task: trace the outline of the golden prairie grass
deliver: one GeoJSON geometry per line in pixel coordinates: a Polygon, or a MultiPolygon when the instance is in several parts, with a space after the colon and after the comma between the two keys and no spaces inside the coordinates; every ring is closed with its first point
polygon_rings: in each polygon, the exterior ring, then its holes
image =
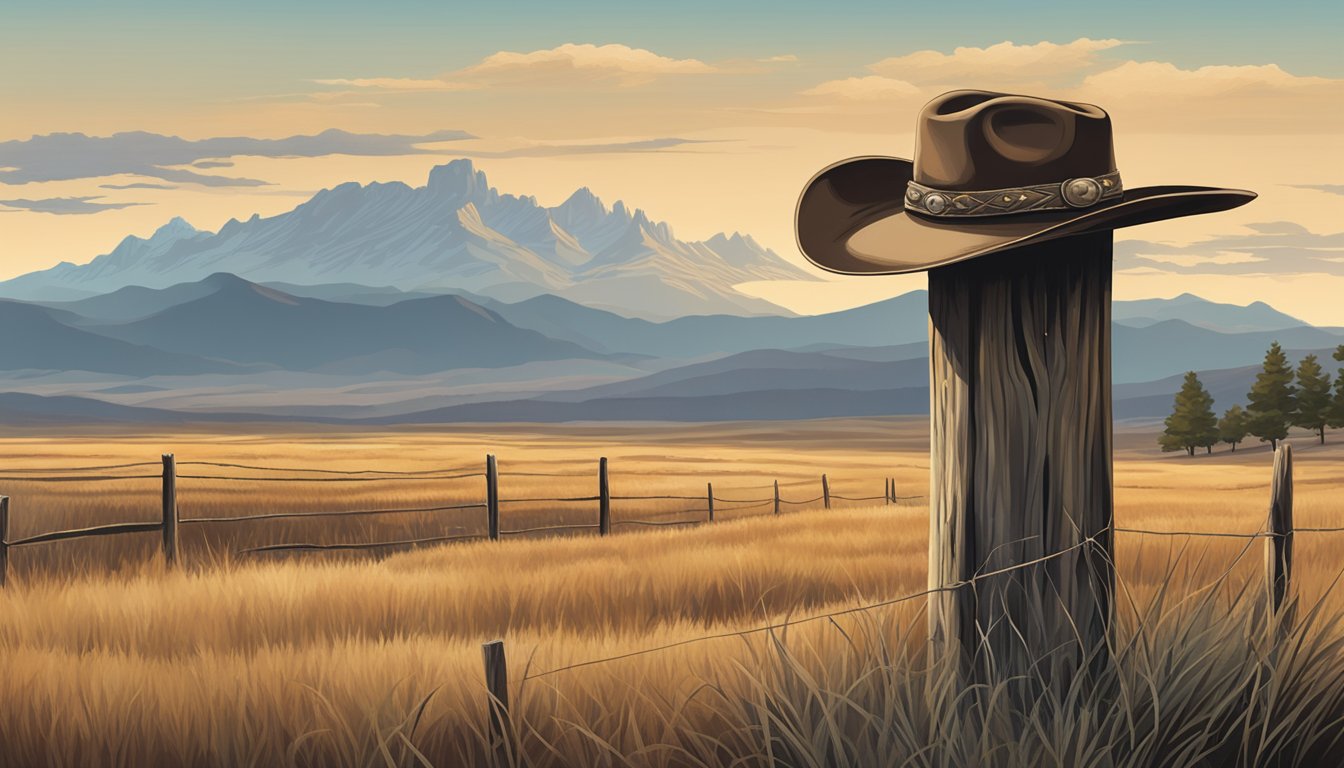
{"type": "MultiPolygon", "coordinates": [[[[894,506],[836,501],[837,508],[740,519],[702,527],[456,544],[371,558],[322,555],[230,557],[237,548],[289,540],[388,540],[481,524],[407,515],[350,525],[306,520],[284,525],[256,523],[186,534],[188,568],[165,574],[150,534],[14,551],[16,580],[0,596],[0,751],[12,765],[425,765],[464,765],[491,759],[479,736],[485,722],[479,644],[499,636],[508,642],[517,718],[534,726],[523,745],[529,765],[714,765],[717,757],[758,751],[762,726],[724,702],[759,701],[774,669],[816,677],[797,694],[815,703],[822,687],[856,685],[876,674],[866,660],[894,652],[889,639],[904,636],[917,648],[920,601],[789,628],[785,664],[778,666],[778,636],[767,633],[703,642],[520,682],[521,676],[580,662],[852,607],[920,590],[926,585],[927,510],[918,498],[894,506]]],[[[895,475],[900,495],[925,494],[928,464],[918,420],[773,425],[509,428],[492,431],[173,433],[150,435],[14,435],[0,439],[0,469],[118,463],[172,450],[182,459],[341,469],[456,467],[499,454],[504,498],[593,494],[597,455],[611,457],[613,494],[695,494],[709,481],[721,498],[765,497],[767,483],[780,478],[786,499],[819,496],[819,474],[827,471],[837,495],[876,495],[883,477],[895,475]],[[572,473],[573,478],[509,476],[510,470],[572,473]]],[[[1270,459],[1264,450],[1186,459],[1152,453],[1139,437],[1121,436],[1116,469],[1118,526],[1167,530],[1255,531],[1264,524],[1270,459]]],[[[1259,579],[1261,541],[1246,541],[1118,535],[1118,570],[1135,609],[1120,609],[1129,624],[1167,588],[1180,593],[1214,582],[1232,565],[1230,588],[1259,579]]],[[[440,483],[250,484],[240,481],[197,487],[182,481],[183,517],[277,510],[412,506],[447,496],[440,483]]],[[[5,478],[20,535],[62,527],[155,518],[156,486],[125,499],[68,485],[16,484],[5,478]]],[[[1303,445],[1298,457],[1298,522],[1305,526],[1344,525],[1340,451],[1303,445]]],[[[1337,572],[1340,535],[1299,536],[1297,586],[1306,597],[1320,595],[1337,572]]],[[[505,507],[505,527],[593,517],[592,505],[505,507]]],[[[677,505],[617,504],[615,519],[663,514],[677,505]]]]}

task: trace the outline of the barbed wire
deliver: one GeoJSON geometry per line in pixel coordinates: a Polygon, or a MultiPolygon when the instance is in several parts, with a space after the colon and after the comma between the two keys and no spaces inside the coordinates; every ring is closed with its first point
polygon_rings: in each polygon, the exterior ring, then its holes
{"type": "Polygon", "coordinates": [[[264,471],[314,473],[345,475],[364,475],[373,474],[403,476],[414,476],[458,473],[468,471],[475,465],[469,465],[435,469],[410,471],[365,469],[359,470],[344,470],[308,468],[280,467],[205,461],[184,461],[177,462],[177,466],[204,466],[264,471]]]}
{"type": "Polygon", "coordinates": [[[5,475],[13,473],[47,472],[52,473],[89,471],[100,471],[151,466],[160,466],[161,462],[141,462],[111,465],[66,467],[28,468],[7,468],[0,471],[0,475],[5,475]]]}
{"type": "Polygon", "coordinates": [[[585,661],[537,672],[528,673],[523,676],[523,681],[544,677],[579,668],[612,662],[650,654],[707,641],[747,636],[826,619],[868,611],[901,603],[938,593],[956,590],[1013,571],[1056,559],[1095,542],[1097,537],[1091,536],[1065,549],[1025,562],[983,573],[945,585],[877,602],[797,619],[792,619],[743,630],[728,631],[695,637],[607,657],[585,661]]]}
{"type": "Polygon", "coordinates": [[[341,483],[372,482],[397,482],[439,480],[451,480],[478,477],[482,477],[484,473],[477,472],[452,475],[407,477],[403,476],[383,477],[258,477],[179,474],[176,478],[183,479],[233,481],[252,482],[318,482],[341,483]]]}
{"type": "Polygon", "coordinates": [[[224,523],[291,518],[350,516],[366,516],[445,511],[480,508],[486,508],[485,503],[468,503],[466,504],[413,508],[354,510],[263,513],[254,515],[183,518],[179,520],[179,524],[212,523],[224,523]]]}
{"type": "Polygon", "coordinates": [[[30,482],[37,483],[89,482],[99,482],[129,480],[162,479],[160,473],[150,475],[108,475],[100,476],[82,475],[60,476],[12,477],[2,478],[13,482],[26,483],[30,482]]]}

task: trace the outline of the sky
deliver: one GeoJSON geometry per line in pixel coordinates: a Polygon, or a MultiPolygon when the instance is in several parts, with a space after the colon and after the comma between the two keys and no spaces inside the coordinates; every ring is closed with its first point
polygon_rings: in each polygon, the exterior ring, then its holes
{"type": "MultiPolygon", "coordinates": [[[[791,218],[798,193],[812,173],[841,158],[872,154],[909,157],[918,107],[941,91],[968,87],[1087,101],[1112,115],[1118,166],[1128,188],[1159,184],[1202,184],[1255,190],[1261,197],[1240,210],[1117,230],[1116,298],[1165,297],[1187,292],[1242,305],[1259,299],[1315,324],[1344,325],[1344,55],[1344,12],[1338,3],[1160,2],[906,3],[688,2],[671,3],[409,2],[49,2],[0,2],[0,219],[0,280],[65,261],[86,263],[130,234],[146,236],[175,215],[213,231],[230,219],[281,214],[336,183],[401,180],[419,187],[433,165],[470,156],[500,191],[531,195],[552,206],[585,185],[609,204],[622,199],[694,241],[724,230],[748,233],[792,262],[805,264],[794,243],[791,218]]],[[[828,311],[923,287],[922,275],[746,285],[742,289],[802,312],[828,311]]]]}

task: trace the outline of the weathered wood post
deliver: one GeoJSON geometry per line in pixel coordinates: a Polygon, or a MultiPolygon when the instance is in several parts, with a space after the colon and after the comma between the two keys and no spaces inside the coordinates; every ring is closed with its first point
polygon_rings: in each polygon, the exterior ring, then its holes
{"type": "Polygon", "coordinates": [[[496,540],[500,539],[500,511],[498,487],[498,474],[496,458],[493,454],[487,454],[486,461],[487,523],[489,540],[496,540]]]}
{"type": "Polygon", "coordinates": [[[8,567],[9,516],[9,497],[0,495],[0,587],[4,587],[7,581],[8,567]]]}
{"type": "Polygon", "coordinates": [[[821,477],[821,481],[823,494],[823,502],[825,510],[831,508],[829,485],[827,475],[823,474],[821,477]]]}
{"type": "Polygon", "coordinates": [[[1280,624],[1285,629],[1291,626],[1293,618],[1292,602],[1287,600],[1291,580],[1293,549],[1293,466],[1291,445],[1282,442],[1275,451],[1269,517],[1271,534],[1266,543],[1266,572],[1270,608],[1277,613],[1281,611],[1280,624]]]}
{"type": "Polygon", "coordinates": [[[884,493],[885,505],[889,505],[893,503],[893,499],[892,482],[890,478],[884,478],[884,493]]]}
{"type": "Polygon", "coordinates": [[[714,496],[712,486],[712,482],[707,483],[708,522],[715,522],[714,496]]]}
{"type": "Polygon", "coordinates": [[[600,457],[599,466],[599,529],[600,535],[605,536],[610,533],[611,521],[611,502],[608,475],[608,461],[606,457],[600,457]]]}
{"type": "Polygon", "coordinates": [[[946,589],[991,571],[1027,564],[968,586],[933,593],[928,604],[931,638],[937,649],[965,652],[970,659],[992,658],[1000,670],[1027,671],[1047,649],[1060,649],[1095,662],[1104,651],[1114,582],[1112,550],[1111,284],[1112,234],[1108,231],[1065,238],[929,271],[931,395],[930,588],[946,589]]]}
{"type": "Polygon", "coordinates": [[[779,515],[781,510],[781,505],[779,487],[779,483],[777,479],[774,482],[773,509],[775,516],[779,515]]]}
{"type": "Polygon", "coordinates": [[[178,522],[179,518],[176,491],[176,474],[174,454],[162,454],[162,546],[165,562],[169,568],[176,567],[178,560],[178,522]]]}
{"type": "Polygon", "coordinates": [[[928,272],[931,420],[929,622],[935,651],[975,659],[986,683],[1012,679],[1046,687],[1104,665],[1113,594],[1112,522],[1111,305],[1113,229],[1236,208],[1256,198],[1249,190],[1186,186],[1126,187],[1116,163],[1110,115],[1097,105],[965,88],[931,99],[917,114],[913,160],[869,156],[834,162],[807,182],[795,211],[796,238],[803,254],[818,267],[853,276],[928,272]]]}
{"type": "Polygon", "coordinates": [[[484,671],[486,686],[489,697],[488,706],[488,716],[491,748],[501,763],[506,765],[511,751],[508,739],[510,730],[509,715],[509,695],[505,649],[503,639],[482,643],[484,671]]]}

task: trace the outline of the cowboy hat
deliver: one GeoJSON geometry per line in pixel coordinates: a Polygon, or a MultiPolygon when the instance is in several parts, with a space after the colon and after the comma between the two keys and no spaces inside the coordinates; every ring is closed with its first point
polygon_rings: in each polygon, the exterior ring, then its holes
{"type": "Polygon", "coordinates": [[[1050,239],[1235,208],[1257,197],[1252,191],[1194,186],[1159,186],[1125,189],[1114,161],[1110,117],[1095,105],[974,90],[945,93],[925,105],[918,117],[914,160],[876,156],[849,158],[825,168],[810,180],[799,199],[795,219],[798,246],[811,263],[829,271],[846,274],[891,274],[920,271],[1050,239]]]}

